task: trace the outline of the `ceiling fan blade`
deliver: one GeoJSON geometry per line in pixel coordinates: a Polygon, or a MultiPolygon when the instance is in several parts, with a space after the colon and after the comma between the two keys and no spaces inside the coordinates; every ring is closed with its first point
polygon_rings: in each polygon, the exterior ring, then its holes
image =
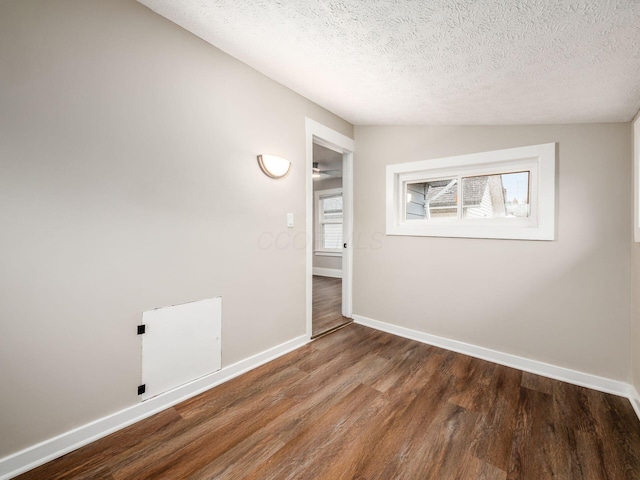
{"type": "Polygon", "coordinates": [[[336,169],[325,170],[321,170],[318,162],[313,162],[312,167],[313,174],[318,176],[322,175],[329,176],[341,176],[342,172],[342,170],[336,169]]]}

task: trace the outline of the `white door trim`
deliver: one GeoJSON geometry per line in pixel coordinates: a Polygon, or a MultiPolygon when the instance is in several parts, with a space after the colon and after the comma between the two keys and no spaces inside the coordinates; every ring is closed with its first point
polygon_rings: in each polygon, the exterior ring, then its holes
{"type": "Polygon", "coordinates": [[[352,318],[352,282],[353,260],[353,176],[353,141],[351,141],[352,147],[351,151],[343,151],[343,241],[347,244],[347,248],[343,249],[342,264],[342,315],[348,318],[352,318]]]}
{"type": "Polygon", "coordinates": [[[305,121],[306,133],[306,228],[307,234],[306,257],[306,336],[311,339],[312,331],[312,292],[313,270],[313,207],[314,202],[312,169],[313,157],[313,142],[343,154],[343,232],[348,248],[343,250],[342,263],[342,283],[343,287],[342,296],[342,314],[347,317],[352,317],[352,269],[353,259],[351,241],[353,237],[353,162],[354,140],[307,117],[305,121]]]}

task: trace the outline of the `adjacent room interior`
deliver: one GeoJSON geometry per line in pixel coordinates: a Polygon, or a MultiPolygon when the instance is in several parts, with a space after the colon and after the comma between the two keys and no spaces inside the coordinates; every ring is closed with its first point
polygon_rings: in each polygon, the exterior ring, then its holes
{"type": "Polygon", "coordinates": [[[312,167],[314,205],[313,210],[314,223],[313,232],[313,268],[312,303],[313,307],[312,322],[312,338],[316,338],[349,324],[353,320],[343,315],[342,296],[342,275],[343,229],[344,204],[343,199],[343,165],[342,154],[314,142],[312,167]]]}
{"type": "Polygon", "coordinates": [[[0,3],[0,225],[0,480],[12,478],[191,478],[544,479],[640,479],[640,43],[640,3],[629,0],[432,1],[338,0],[295,2],[235,0],[6,0],[0,3]]]}

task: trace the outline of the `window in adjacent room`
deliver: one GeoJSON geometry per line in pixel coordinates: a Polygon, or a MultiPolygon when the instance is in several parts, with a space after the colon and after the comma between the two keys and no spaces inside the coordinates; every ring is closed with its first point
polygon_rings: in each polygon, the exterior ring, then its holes
{"type": "Polygon", "coordinates": [[[343,214],[343,203],[342,188],[322,190],[316,192],[315,197],[315,211],[317,212],[315,250],[318,253],[341,255],[342,250],[343,214]]]}

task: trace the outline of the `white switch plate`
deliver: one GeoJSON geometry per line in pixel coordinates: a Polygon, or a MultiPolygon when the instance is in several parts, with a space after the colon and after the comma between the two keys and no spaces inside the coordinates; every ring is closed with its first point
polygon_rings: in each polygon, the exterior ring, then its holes
{"type": "Polygon", "coordinates": [[[294,227],[294,214],[292,213],[287,213],[287,227],[292,228],[290,227],[294,227]]]}

